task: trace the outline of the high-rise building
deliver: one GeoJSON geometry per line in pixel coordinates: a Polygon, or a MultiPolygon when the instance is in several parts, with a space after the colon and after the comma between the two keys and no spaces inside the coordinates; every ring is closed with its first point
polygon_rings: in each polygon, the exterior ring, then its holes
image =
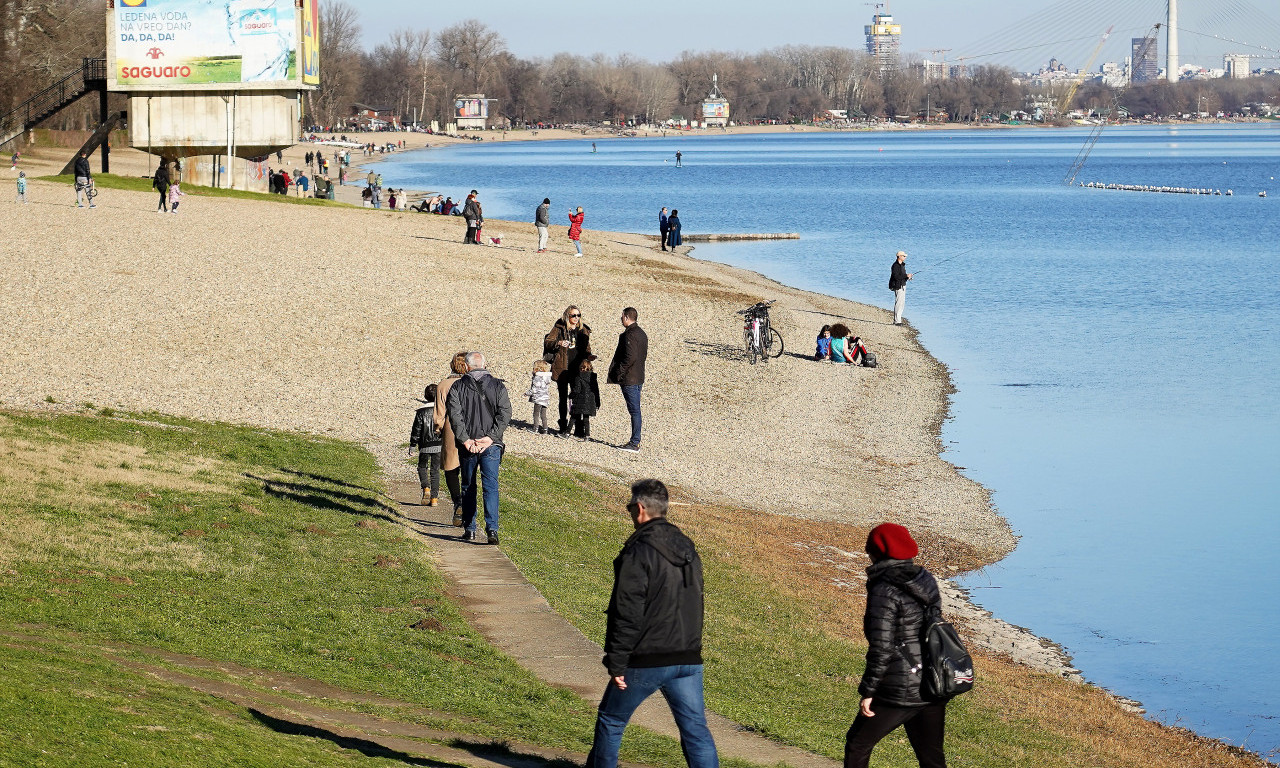
{"type": "Polygon", "coordinates": [[[1251,73],[1251,61],[1249,56],[1237,54],[1224,54],[1224,68],[1226,77],[1234,79],[1241,79],[1250,77],[1251,73]]]}
{"type": "Polygon", "coordinates": [[[1142,82],[1152,82],[1158,79],[1159,73],[1158,46],[1158,38],[1153,36],[1149,38],[1131,38],[1131,81],[1135,83],[1142,82]]]}
{"type": "Polygon", "coordinates": [[[895,23],[892,15],[885,13],[875,13],[873,17],[872,23],[865,26],[867,52],[878,62],[880,72],[884,72],[896,68],[899,53],[901,33],[901,25],[895,23]]]}

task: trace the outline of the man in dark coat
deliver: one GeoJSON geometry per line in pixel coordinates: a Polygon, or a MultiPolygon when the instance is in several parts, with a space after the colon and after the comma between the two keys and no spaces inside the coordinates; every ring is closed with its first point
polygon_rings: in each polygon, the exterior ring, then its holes
{"type": "Polygon", "coordinates": [[[667,208],[663,207],[660,212],[659,217],[660,240],[661,244],[661,250],[666,251],[667,247],[668,232],[669,228],[667,208]]]}
{"type": "Polygon", "coordinates": [[[867,599],[863,625],[868,647],[865,669],[858,690],[862,698],[858,714],[847,734],[844,764],[846,768],[867,768],[874,746],[901,724],[922,768],[946,768],[943,745],[947,701],[926,701],[922,695],[922,649],[920,640],[926,617],[926,607],[940,609],[940,594],[935,578],[924,568],[912,562],[919,549],[906,527],[888,522],[874,528],[867,538],[866,551],[873,563],[867,570],[867,599]]]}
{"type": "Polygon", "coordinates": [[[511,419],[512,409],[507,388],[503,382],[489,374],[483,353],[471,352],[466,355],[467,374],[450,386],[446,399],[446,410],[458,450],[461,473],[464,539],[471,541],[477,540],[477,473],[482,478],[484,514],[488,544],[498,545],[499,507],[499,492],[498,475],[504,449],[503,434],[511,419]]]}
{"type": "Polygon", "coordinates": [[[903,250],[896,253],[895,261],[891,268],[891,275],[888,288],[895,293],[894,314],[893,325],[901,325],[903,312],[905,305],[905,287],[907,283],[914,276],[906,271],[905,266],[907,255],[903,250]]]}
{"type": "Polygon", "coordinates": [[[621,320],[624,330],[620,335],[614,356],[609,368],[607,383],[619,384],[631,419],[631,437],[627,443],[618,446],[621,451],[638,452],[640,448],[642,423],[640,401],[642,386],[644,382],[648,345],[647,335],[638,325],[638,312],[633,306],[623,309],[621,320]]]}
{"type": "Polygon", "coordinates": [[[701,562],[694,545],[677,527],[666,520],[668,490],[659,480],[647,479],[633,483],[628,508],[635,530],[614,562],[615,581],[607,612],[607,627],[603,661],[611,678],[599,706],[593,745],[586,762],[586,768],[616,768],[622,734],[632,714],[648,696],[660,690],[666,698],[679,729],[682,749],[690,768],[718,768],[716,745],[706,723],[703,684],[702,633],[703,629],[703,578],[701,562]]]}

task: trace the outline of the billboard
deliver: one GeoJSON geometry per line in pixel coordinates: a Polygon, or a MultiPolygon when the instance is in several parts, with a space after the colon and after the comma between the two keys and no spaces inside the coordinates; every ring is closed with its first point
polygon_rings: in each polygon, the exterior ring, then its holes
{"type": "Polygon", "coordinates": [[[703,119],[714,118],[728,118],[729,110],[729,105],[727,101],[704,101],[702,104],[702,115],[703,119]]]}
{"type": "Polygon", "coordinates": [[[463,97],[455,100],[455,117],[460,118],[488,118],[488,101],[484,98],[469,98],[463,97]]]}
{"type": "Polygon", "coordinates": [[[302,70],[302,83],[309,85],[319,85],[320,80],[319,43],[319,31],[318,26],[320,16],[318,6],[319,0],[303,0],[302,13],[302,31],[301,48],[302,70]]]}
{"type": "Polygon", "coordinates": [[[153,90],[219,88],[287,88],[303,82],[318,83],[318,52],[316,48],[316,2],[304,0],[301,15],[294,0],[116,0],[114,11],[107,14],[110,66],[109,87],[114,90],[153,90]],[[300,72],[299,45],[310,45],[308,66],[300,72]],[[301,20],[312,22],[300,35],[301,20]]]}

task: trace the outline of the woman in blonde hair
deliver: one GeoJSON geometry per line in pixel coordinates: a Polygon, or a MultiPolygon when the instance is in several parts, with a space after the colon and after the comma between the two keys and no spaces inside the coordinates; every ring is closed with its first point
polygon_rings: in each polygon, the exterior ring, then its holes
{"type": "Polygon", "coordinates": [[[556,382],[559,395],[559,409],[558,434],[562,437],[569,436],[568,404],[570,383],[581,367],[581,363],[592,356],[590,341],[591,328],[582,320],[581,310],[575,305],[569,305],[544,339],[544,359],[551,363],[552,379],[556,382]]]}
{"type": "Polygon", "coordinates": [[[441,381],[437,387],[434,418],[436,427],[442,438],[442,456],[441,467],[444,473],[447,487],[454,507],[452,524],[457,527],[462,527],[460,473],[460,462],[452,427],[447,416],[445,405],[448,393],[453,384],[467,372],[466,359],[467,351],[459,351],[453,357],[450,364],[451,374],[441,381]]]}

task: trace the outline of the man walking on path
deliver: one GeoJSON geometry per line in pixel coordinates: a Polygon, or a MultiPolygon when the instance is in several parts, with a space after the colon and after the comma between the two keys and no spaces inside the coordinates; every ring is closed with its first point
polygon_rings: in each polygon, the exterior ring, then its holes
{"type": "Polygon", "coordinates": [[[700,559],[692,541],[666,519],[669,492],[663,483],[652,478],[633,483],[628,509],[636,529],[614,561],[615,581],[608,608],[604,663],[611,678],[599,706],[592,749],[587,757],[586,768],[616,768],[623,731],[633,713],[648,696],[660,690],[667,700],[679,730],[681,746],[690,768],[718,768],[717,750],[706,721],[703,684],[702,634],[703,626],[703,577],[700,559]]]}
{"type": "Polygon", "coordinates": [[[659,226],[660,232],[661,250],[666,251],[666,247],[668,236],[669,225],[668,220],[667,208],[663,207],[660,212],[659,217],[659,226]]]}
{"type": "Polygon", "coordinates": [[[506,385],[488,372],[484,355],[477,351],[466,355],[467,374],[461,378],[449,389],[446,401],[446,411],[458,450],[463,516],[464,540],[477,541],[477,469],[482,479],[484,516],[488,544],[498,545],[499,511],[499,469],[504,449],[503,434],[511,419],[512,409],[506,385]]]}
{"type": "Polygon", "coordinates": [[[549,210],[550,202],[549,198],[545,198],[535,211],[535,225],[538,236],[538,242],[537,253],[544,253],[547,248],[549,233],[549,210]]]}
{"type": "Polygon", "coordinates": [[[905,266],[907,255],[905,251],[897,251],[896,259],[891,268],[891,276],[889,282],[889,288],[895,295],[893,325],[902,325],[902,318],[905,305],[905,288],[908,281],[914,276],[907,272],[905,266]]]}
{"type": "Polygon", "coordinates": [[[75,187],[77,207],[83,207],[82,195],[88,199],[90,209],[96,207],[90,189],[92,182],[92,176],[89,162],[85,152],[81,150],[74,163],[73,172],[75,180],[75,187]]]}
{"type": "Polygon", "coordinates": [[[621,320],[624,330],[620,335],[616,349],[608,371],[607,383],[620,385],[631,420],[631,437],[627,443],[618,447],[621,451],[638,452],[640,448],[642,424],[640,400],[642,386],[644,381],[648,342],[647,335],[638,324],[638,312],[633,306],[623,309],[621,320]]]}

